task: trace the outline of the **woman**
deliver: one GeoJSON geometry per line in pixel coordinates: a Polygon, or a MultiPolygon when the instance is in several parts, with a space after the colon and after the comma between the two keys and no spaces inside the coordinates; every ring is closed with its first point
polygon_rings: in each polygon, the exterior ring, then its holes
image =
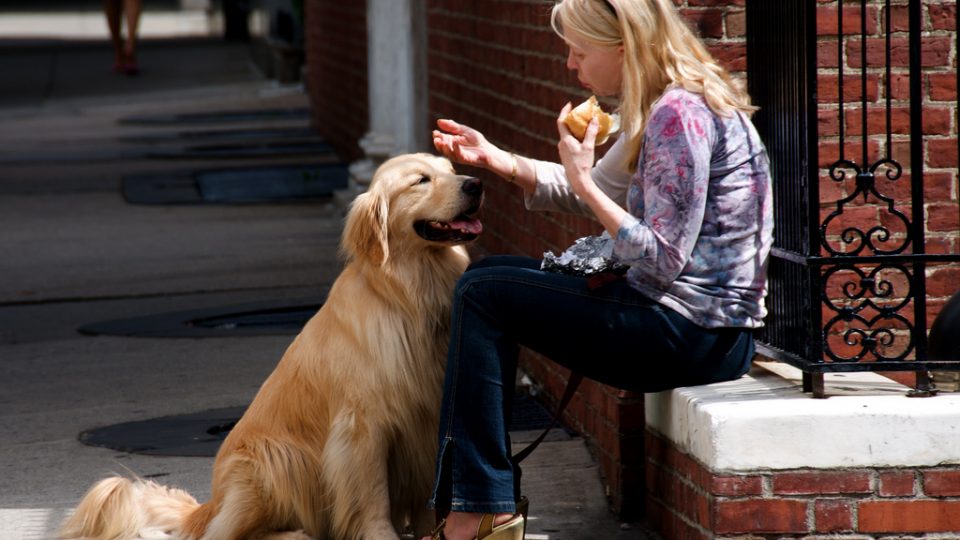
{"type": "Polygon", "coordinates": [[[627,390],[647,392],[735,379],[747,372],[754,352],[751,330],[763,324],[767,256],[772,242],[772,210],[767,155],[748,116],[753,110],[748,97],[719,66],[679,16],[671,0],[562,0],[552,8],[552,26],[569,47],[567,64],[584,86],[597,95],[618,97],[623,130],[602,160],[593,165],[597,120],[592,121],[582,142],[573,137],[562,121],[571,108],[567,103],[557,120],[560,165],[517,156],[492,145],[478,131],[443,119],[433,137],[437,150],[456,162],[483,167],[522,187],[527,209],[574,212],[595,217],[614,240],[613,258],[630,267],[624,278],[592,289],[585,278],[541,271],[539,261],[517,257],[490,257],[469,268],[456,287],[441,423],[436,487],[431,504],[448,515],[433,538],[460,540],[466,538],[521,539],[525,518],[517,513],[507,424],[519,345],[526,346],[587,377],[627,390]]]}

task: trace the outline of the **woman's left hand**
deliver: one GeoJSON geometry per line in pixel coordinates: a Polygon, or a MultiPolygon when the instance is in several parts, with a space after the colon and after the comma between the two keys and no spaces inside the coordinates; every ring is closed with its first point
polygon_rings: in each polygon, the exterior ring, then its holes
{"type": "Polygon", "coordinates": [[[560,138],[558,145],[559,156],[569,182],[574,192],[582,197],[587,189],[595,186],[590,173],[594,165],[595,155],[595,142],[599,127],[598,120],[595,116],[589,124],[582,142],[573,135],[564,123],[564,119],[569,113],[572,108],[571,103],[567,103],[561,111],[557,121],[557,125],[560,138]]]}

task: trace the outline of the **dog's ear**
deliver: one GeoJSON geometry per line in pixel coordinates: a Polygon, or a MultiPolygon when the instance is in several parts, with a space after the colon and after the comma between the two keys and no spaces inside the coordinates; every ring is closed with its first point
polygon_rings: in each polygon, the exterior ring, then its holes
{"type": "Polygon", "coordinates": [[[341,248],[348,258],[353,259],[364,258],[381,266],[385,265],[389,256],[388,233],[388,220],[389,200],[381,193],[368,191],[357,196],[352,204],[346,219],[341,248]]]}

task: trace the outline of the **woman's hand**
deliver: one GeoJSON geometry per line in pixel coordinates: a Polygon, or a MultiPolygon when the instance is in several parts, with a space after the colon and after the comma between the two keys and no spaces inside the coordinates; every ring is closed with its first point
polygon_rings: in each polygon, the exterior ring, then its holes
{"type": "Polygon", "coordinates": [[[560,112],[557,122],[560,139],[558,150],[568,180],[574,193],[590,207],[596,217],[613,238],[617,237],[620,227],[627,214],[625,210],[619,206],[596,185],[591,175],[595,157],[595,140],[600,127],[597,118],[593,118],[588,125],[583,141],[579,141],[568,129],[563,120],[573,107],[568,103],[560,112]]]}
{"type": "Polygon", "coordinates": [[[502,164],[494,162],[504,152],[486,140],[483,134],[474,129],[447,119],[439,119],[437,122],[439,129],[432,132],[434,147],[444,156],[454,162],[466,165],[490,169],[502,164]]]}
{"type": "Polygon", "coordinates": [[[581,197],[585,196],[587,190],[596,187],[590,174],[594,165],[595,155],[595,141],[600,126],[595,116],[588,125],[583,141],[579,141],[570,131],[564,123],[564,119],[573,107],[568,102],[561,111],[557,121],[557,125],[560,136],[558,146],[559,156],[568,180],[574,192],[581,197]]]}

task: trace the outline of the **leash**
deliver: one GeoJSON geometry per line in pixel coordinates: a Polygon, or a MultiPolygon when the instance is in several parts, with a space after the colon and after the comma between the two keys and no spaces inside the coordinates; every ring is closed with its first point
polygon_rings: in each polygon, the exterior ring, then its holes
{"type": "Polygon", "coordinates": [[[564,393],[555,413],[552,421],[537,438],[516,454],[511,457],[511,461],[514,469],[514,486],[515,500],[520,501],[525,500],[521,495],[521,483],[522,471],[519,464],[533,452],[546,437],[553,427],[559,424],[561,420],[563,411],[572,399],[578,387],[583,379],[583,375],[575,372],[571,372],[564,393]]]}
{"type": "Polygon", "coordinates": [[[515,465],[518,464],[532,453],[546,437],[551,430],[560,423],[563,411],[572,399],[578,387],[583,379],[583,375],[572,371],[567,381],[567,386],[551,422],[537,438],[516,454],[512,456],[511,460],[515,465]]]}

